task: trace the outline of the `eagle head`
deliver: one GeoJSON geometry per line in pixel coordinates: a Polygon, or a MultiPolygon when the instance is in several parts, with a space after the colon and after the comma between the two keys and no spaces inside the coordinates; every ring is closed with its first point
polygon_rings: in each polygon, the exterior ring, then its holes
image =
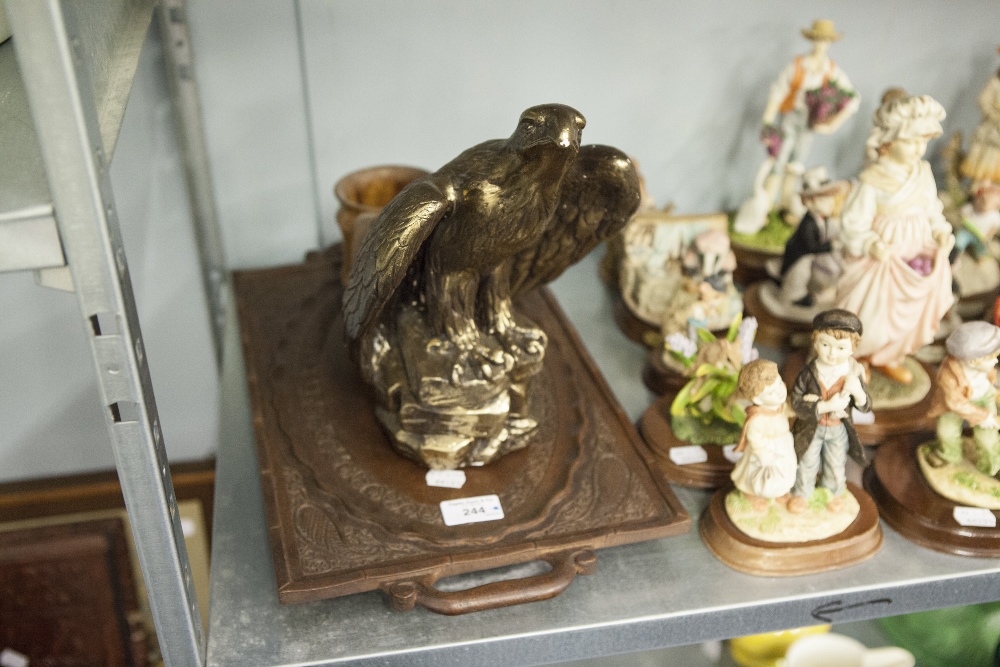
{"type": "Polygon", "coordinates": [[[558,104],[546,104],[528,108],[521,114],[517,128],[506,143],[520,154],[530,153],[540,149],[553,148],[578,152],[581,144],[581,134],[586,122],[582,114],[569,106],[558,104]]]}

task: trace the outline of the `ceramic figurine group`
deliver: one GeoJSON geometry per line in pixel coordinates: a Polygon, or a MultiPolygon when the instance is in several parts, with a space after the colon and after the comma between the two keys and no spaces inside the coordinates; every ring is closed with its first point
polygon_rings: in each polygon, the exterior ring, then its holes
{"type": "Polygon", "coordinates": [[[803,33],[815,47],[783,71],[768,98],[761,135],[769,156],[758,172],[752,197],[735,213],[730,233],[744,281],[760,267],[771,278],[750,285],[744,295],[747,312],[758,321],[757,340],[773,347],[807,347],[791,354],[782,372],[773,362],[718,354],[712,363],[692,361],[699,345],[719,345],[704,329],[686,337],[663,329],[664,348],[643,374],[649,388],[664,393],[642,419],[643,432],[672,482],[711,488],[722,486],[724,473],[733,486],[718,493],[702,519],[701,532],[711,551],[733,567],[760,574],[792,574],[848,564],[872,555],[880,543],[876,505],[902,534],[935,549],[972,555],[1000,555],[1000,536],[943,518],[955,505],[1000,511],[1000,420],[997,416],[996,366],[1000,348],[1000,327],[975,320],[984,308],[971,297],[1000,288],[1000,241],[1000,74],[991,79],[979,100],[984,116],[964,157],[953,144],[951,191],[940,195],[926,154],[928,142],[941,135],[945,110],[931,97],[889,88],[875,112],[865,148],[866,164],[855,180],[833,180],[824,167],[804,167],[813,133],[831,133],[858,109],[858,96],[844,73],[827,58],[828,45],[840,37],[830,21],[817,21],[803,33]],[[882,447],[874,465],[865,469],[865,482],[875,498],[845,481],[848,458],[866,468],[865,445],[882,447]],[[947,338],[947,356],[936,373],[924,347],[947,338]],[[825,560],[793,564],[807,545],[826,554],[825,560]],[[748,249],[778,249],[758,264],[748,249]],[[723,461],[711,446],[731,442],[723,461]],[[686,451],[697,444],[708,453],[698,459],[686,451]],[[907,464],[892,464],[901,455],[907,464]]]}
{"type": "MultiPolygon", "coordinates": [[[[1000,510],[1000,421],[997,417],[996,365],[1000,349],[1000,328],[988,322],[957,320],[956,300],[1000,287],[996,235],[1000,227],[1000,71],[979,97],[984,117],[963,160],[950,156],[969,185],[952,173],[949,190],[940,197],[926,154],[928,141],[942,134],[943,108],[929,96],[909,96],[899,89],[888,90],[875,114],[866,147],[867,164],[854,183],[830,181],[820,169],[806,171],[799,194],[806,212],[785,248],[776,283],[756,285],[748,292],[747,309],[762,318],[765,336],[784,325],[786,332],[801,333],[803,319],[814,315],[810,360],[799,370],[792,389],[797,477],[790,487],[786,479],[787,433],[771,431],[772,441],[758,455],[750,415],[760,408],[750,406],[740,447],[752,460],[738,462],[725,506],[734,525],[754,539],[780,541],[779,534],[793,524],[779,509],[791,514],[820,504],[808,495],[820,469],[818,485],[833,499],[844,498],[843,470],[847,454],[864,465],[864,444],[881,445],[874,464],[865,470],[865,483],[887,521],[908,538],[938,550],[968,555],[998,556],[1000,547],[993,510],[1000,510]],[[912,355],[947,333],[946,355],[933,378],[912,355]],[[836,337],[822,321],[834,314],[847,325],[836,337]],[[765,486],[749,483],[768,472],[783,483],[765,486]],[[851,417],[875,411],[874,421],[855,428],[851,417]]],[[[748,365],[744,370],[753,403],[771,411],[772,429],[780,423],[773,409],[781,390],[750,379],[764,374],[748,365]]],[[[737,568],[717,530],[702,530],[712,551],[737,568]]],[[[788,335],[767,338],[776,345],[792,341],[788,335]]],[[[969,313],[978,318],[982,304],[969,313]]]]}
{"type": "Polygon", "coordinates": [[[745,365],[739,375],[739,393],[750,402],[736,451],[744,453],[731,474],[735,489],[727,495],[726,510],[736,526],[758,540],[778,542],[799,542],[822,539],[842,532],[856,517],[860,506],[847,490],[845,470],[848,456],[864,466],[866,455],[853,425],[852,410],[872,411],[863,367],[853,357],[864,327],[856,314],[834,309],[818,314],[813,323],[812,344],[813,357],[799,373],[791,389],[791,406],[796,420],[791,430],[785,408],[787,391],[774,362],[758,360],[745,365]],[[811,514],[805,522],[798,519],[798,515],[811,514]]]}

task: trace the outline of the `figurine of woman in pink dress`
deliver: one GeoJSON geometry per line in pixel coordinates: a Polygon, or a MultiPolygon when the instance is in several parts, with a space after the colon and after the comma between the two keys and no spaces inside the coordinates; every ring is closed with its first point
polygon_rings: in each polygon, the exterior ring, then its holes
{"type": "Polygon", "coordinates": [[[859,182],[846,201],[841,218],[844,270],[837,284],[836,306],[856,313],[863,322],[865,335],[856,354],[897,382],[910,383],[913,374],[903,365],[906,356],[932,341],[941,321],[953,302],[951,268],[947,257],[954,243],[952,228],[943,215],[930,165],[923,158],[929,140],[941,135],[945,110],[930,96],[902,96],[884,103],[873,115],[873,127],[866,145],[869,164],[859,175],[859,182]]]}

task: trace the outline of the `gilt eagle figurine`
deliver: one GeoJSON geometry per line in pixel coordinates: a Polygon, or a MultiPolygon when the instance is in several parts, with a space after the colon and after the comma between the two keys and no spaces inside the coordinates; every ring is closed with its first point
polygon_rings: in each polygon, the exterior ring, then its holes
{"type": "Polygon", "coordinates": [[[518,294],[555,279],[603,240],[621,229],[639,206],[640,189],[637,171],[625,153],[608,146],[580,144],[585,119],[577,110],[561,104],[545,104],[525,110],[510,138],[487,141],[465,151],[435,172],[411,182],[381,211],[361,245],[344,292],[343,303],[346,332],[351,340],[359,340],[381,320],[394,319],[393,310],[405,305],[424,308],[429,328],[443,341],[467,351],[476,351],[482,331],[515,346],[531,345],[532,331],[516,326],[510,300],[518,294]]]}

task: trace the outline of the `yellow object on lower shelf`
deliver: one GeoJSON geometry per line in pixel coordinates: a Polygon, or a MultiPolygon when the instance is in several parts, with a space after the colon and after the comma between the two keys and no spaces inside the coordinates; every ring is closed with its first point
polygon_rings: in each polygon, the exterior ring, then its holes
{"type": "Polygon", "coordinates": [[[743,667],[775,667],[779,659],[783,658],[790,645],[800,638],[808,635],[825,633],[830,630],[831,625],[819,625],[774,632],[752,635],[730,639],[729,648],[733,660],[743,667]]]}

